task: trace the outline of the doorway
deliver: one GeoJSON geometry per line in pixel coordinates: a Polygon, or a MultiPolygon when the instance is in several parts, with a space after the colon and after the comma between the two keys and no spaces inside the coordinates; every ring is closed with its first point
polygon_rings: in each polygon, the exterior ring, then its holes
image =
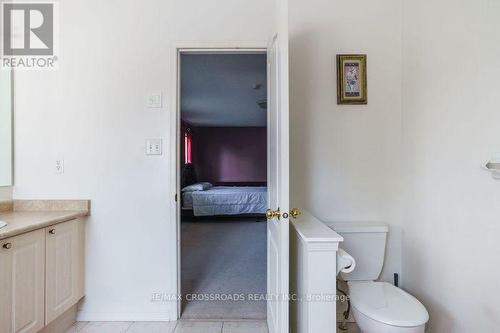
{"type": "Polygon", "coordinates": [[[180,110],[180,166],[178,170],[180,177],[180,279],[182,296],[181,315],[182,319],[266,320],[267,312],[266,294],[267,290],[267,235],[266,231],[267,187],[267,58],[265,50],[247,51],[215,51],[181,52],[179,56],[180,82],[179,100],[180,110]]]}
{"type": "MultiPolygon", "coordinates": [[[[177,295],[182,295],[181,272],[181,175],[180,171],[182,159],[181,149],[184,136],[181,141],[181,58],[182,54],[211,53],[265,53],[267,58],[267,188],[267,200],[268,207],[266,235],[267,286],[266,315],[269,332],[283,333],[288,332],[289,286],[288,270],[289,197],[288,190],[289,186],[288,123],[288,39],[275,34],[269,42],[176,42],[172,50],[172,86],[175,93],[172,102],[170,141],[171,173],[171,187],[172,191],[171,214],[171,235],[175,235],[175,239],[170,239],[171,248],[168,259],[177,263],[176,268],[171,270],[171,290],[177,290],[177,295]]],[[[181,319],[182,302],[180,298],[172,304],[171,312],[174,319],[181,319]]],[[[278,26],[286,37],[286,19],[278,26]]]]}

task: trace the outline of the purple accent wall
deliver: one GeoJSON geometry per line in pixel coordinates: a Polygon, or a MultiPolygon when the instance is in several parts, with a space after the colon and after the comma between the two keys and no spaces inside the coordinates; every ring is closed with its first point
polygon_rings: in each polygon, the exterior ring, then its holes
{"type": "Polygon", "coordinates": [[[267,179],[267,132],[266,128],[254,127],[206,127],[193,129],[193,160],[199,181],[220,182],[265,182],[267,179]]]}

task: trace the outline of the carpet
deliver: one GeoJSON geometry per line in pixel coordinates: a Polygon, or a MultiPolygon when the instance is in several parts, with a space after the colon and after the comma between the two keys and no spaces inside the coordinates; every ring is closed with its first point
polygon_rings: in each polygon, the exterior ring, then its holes
{"type": "Polygon", "coordinates": [[[267,256],[266,222],[258,218],[238,218],[226,219],[203,220],[198,222],[182,222],[181,227],[182,244],[181,263],[181,276],[183,296],[182,319],[254,319],[261,320],[266,318],[266,301],[254,296],[252,300],[250,295],[265,295],[267,288],[266,276],[267,266],[266,260],[267,256]]]}

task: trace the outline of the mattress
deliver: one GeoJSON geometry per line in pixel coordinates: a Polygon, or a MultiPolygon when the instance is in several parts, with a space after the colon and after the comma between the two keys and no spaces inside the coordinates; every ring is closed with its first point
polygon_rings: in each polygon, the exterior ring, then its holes
{"type": "Polygon", "coordinates": [[[248,214],[265,214],[267,207],[267,187],[245,186],[218,186],[202,191],[187,192],[183,193],[183,209],[192,209],[195,216],[233,215],[248,214]]]}
{"type": "Polygon", "coordinates": [[[182,197],[183,195],[182,208],[183,209],[188,210],[192,210],[193,208],[193,199],[192,194],[195,192],[183,192],[182,197]]]}

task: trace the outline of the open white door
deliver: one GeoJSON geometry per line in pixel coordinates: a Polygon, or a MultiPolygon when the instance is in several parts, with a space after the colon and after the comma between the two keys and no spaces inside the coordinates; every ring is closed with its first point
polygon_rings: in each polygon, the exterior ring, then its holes
{"type": "Polygon", "coordinates": [[[289,128],[288,119],[289,115],[288,86],[288,36],[284,35],[283,41],[278,33],[271,41],[268,51],[268,181],[268,205],[267,242],[268,259],[267,278],[269,299],[267,303],[267,320],[270,333],[289,333],[289,304],[288,300],[289,290],[289,181],[289,128]]]}

